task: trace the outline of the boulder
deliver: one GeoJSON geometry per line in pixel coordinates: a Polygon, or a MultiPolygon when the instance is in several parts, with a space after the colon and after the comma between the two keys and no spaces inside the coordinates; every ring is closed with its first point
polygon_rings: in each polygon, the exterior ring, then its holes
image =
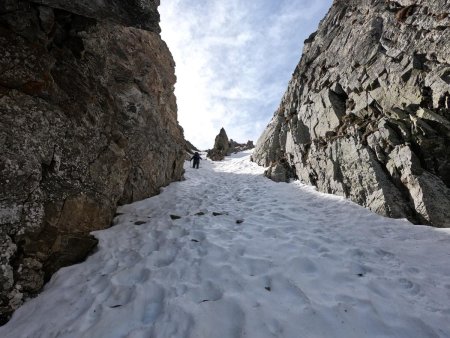
{"type": "Polygon", "coordinates": [[[428,224],[438,227],[450,227],[450,69],[448,63],[450,59],[450,31],[449,2],[444,0],[430,1],[382,1],[362,0],[340,1],[336,0],[316,32],[305,41],[303,53],[277,111],[258,141],[252,159],[262,166],[273,166],[266,173],[278,180],[284,175],[272,175],[279,170],[279,161],[284,158],[302,182],[317,186],[320,191],[343,196],[382,215],[397,218],[407,218],[414,223],[428,224]]]}
{"type": "Polygon", "coordinates": [[[280,160],[275,162],[271,164],[267,170],[264,173],[265,176],[276,182],[284,182],[288,183],[291,179],[295,177],[295,173],[290,166],[286,160],[282,159],[280,160]]]}

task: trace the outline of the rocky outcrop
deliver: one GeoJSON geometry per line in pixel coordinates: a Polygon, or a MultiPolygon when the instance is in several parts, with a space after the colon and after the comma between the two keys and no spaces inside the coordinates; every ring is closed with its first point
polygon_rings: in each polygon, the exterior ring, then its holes
{"type": "Polygon", "coordinates": [[[207,150],[207,157],[214,161],[222,161],[225,156],[229,156],[230,154],[254,148],[253,140],[246,143],[239,143],[231,139],[229,140],[225,130],[222,127],[220,131],[216,137],[213,149],[207,150]]]}
{"type": "Polygon", "coordinates": [[[411,1],[359,0],[345,1],[335,0],[328,14],[321,22],[318,30],[305,41],[303,55],[295,71],[280,105],[268,127],[258,141],[253,156],[254,160],[264,166],[278,166],[283,159],[288,165],[285,175],[289,176],[289,169],[304,182],[317,186],[320,191],[344,196],[380,214],[392,217],[406,217],[413,222],[429,224],[439,227],[450,227],[450,48],[448,42],[450,38],[450,3],[444,0],[428,1],[421,0],[411,1]]]}
{"type": "Polygon", "coordinates": [[[247,150],[252,149],[254,148],[254,144],[253,141],[249,140],[248,139],[247,143],[239,143],[235,141],[232,139],[230,139],[229,144],[229,149],[228,153],[230,154],[239,152],[247,150]]]}
{"type": "Polygon", "coordinates": [[[24,298],[39,291],[44,283],[59,267],[81,261],[97,243],[88,233],[109,226],[117,205],[145,198],[158,193],[161,187],[182,177],[185,145],[181,127],[177,124],[176,102],[173,92],[175,82],[174,63],[168,48],[159,36],[157,1],[86,1],[44,0],[35,2],[7,0],[0,3],[0,224],[0,318],[3,323],[10,313],[22,303],[24,298]]]}
{"type": "Polygon", "coordinates": [[[228,155],[229,147],[229,141],[228,137],[224,128],[221,128],[219,134],[216,136],[213,149],[208,150],[207,153],[207,157],[214,161],[220,161],[224,159],[224,157],[228,155]]]}

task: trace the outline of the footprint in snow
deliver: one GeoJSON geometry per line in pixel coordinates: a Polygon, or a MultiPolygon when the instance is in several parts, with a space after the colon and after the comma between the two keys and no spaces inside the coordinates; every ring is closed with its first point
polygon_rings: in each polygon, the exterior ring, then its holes
{"type": "Polygon", "coordinates": [[[303,273],[313,274],[317,272],[318,269],[316,264],[310,259],[306,257],[300,256],[293,258],[289,260],[289,264],[288,265],[303,273]]]}
{"type": "Polygon", "coordinates": [[[127,268],[119,271],[112,276],[111,280],[114,285],[121,286],[132,286],[136,284],[142,284],[149,280],[150,274],[150,270],[146,269],[137,268],[136,266],[131,268],[127,268]]]}
{"type": "Polygon", "coordinates": [[[222,298],[223,296],[223,291],[217,286],[210,281],[208,281],[196,289],[192,291],[193,299],[198,303],[202,303],[210,301],[216,301],[222,298]]]}
{"type": "Polygon", "coordinates": [[[405,278],[401,278],[399,279],[398,280],[398,284],[399,282],[401,288],[410,293],[411,295],[415,296],[419,294],[421,290],[421,289],[419,285],[412,282],[412,281],[405,278]]]}
{"type": "Polygon", "coordinates": [[[135,298],[135,286],[128,287],[116,286],[112,286],[112,291],[106,302],[106,306],[110,308],[115,308],[121,306],[127,305],[129,302],[134,300],[135,298]]]}

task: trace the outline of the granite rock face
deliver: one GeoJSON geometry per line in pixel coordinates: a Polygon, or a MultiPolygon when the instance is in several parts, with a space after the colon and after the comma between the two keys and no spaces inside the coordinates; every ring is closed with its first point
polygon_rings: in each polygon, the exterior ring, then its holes
{"type": "Polygon", "coordinates": [[[270,177],[275,170],[278,178],[296,176],[303,182],[317,186],[320,191],[344,196],[380,214],[391,217],[405,217],[415,223],[428,224],[439,227],[450,227],[450,44],[450,3],[445,0],[427,1],[421,0],[411,1],[363,0],[341,1],[336,0],[318,28],[305,42],[302,58],[297,66],[278,110],[257,143],[252,159],[261,165],[278,168],[267,172],[270,177]]]}
{"type": "Polygon", "coordinates": [[[83,260],[97,242],[89,232],[109,227],[117,205],[145,198],[159,193],[159,188],[182,177],[185,146],[182,129],[178,124],[176,101],[173,91],[175,82],[174,63],[168,48],[159,35],[157,1],[122,2],[113,0],[107,5],[102,1],[45,1],[35,2],[5,0],[0,5],[0,281],[0,321],[6,321],[10,313],[22,303],[24,298],[39,291],[46,280],[60,267],[83,260]]]}

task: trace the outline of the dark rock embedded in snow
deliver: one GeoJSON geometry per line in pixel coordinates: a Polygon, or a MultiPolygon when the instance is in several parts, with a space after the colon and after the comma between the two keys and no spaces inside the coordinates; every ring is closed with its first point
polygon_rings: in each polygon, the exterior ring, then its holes
{"type": "Polygon", "coordinates": [[[227,215],[229,214],[226,212],[212,212],[213,217],[214,216],[218,216],[227,215]]]}
{"type": "Polygon", "coordinates": [[[168,48],[159,36],[157,1],[123,2],[43,0],[38,3],[8,0],[0,3],[0,206],[0,321],[5,321],[9,313],[20,305],[25,297],[39,291],[45,281],[60,267],[83,260],[97,242],[89,233],[109,226],[118,203],[127,203],[159,193],[160,187],[182,177],[185,141],[177,121],[176,104],[173,88],[175,83],[174,63],[168,48]],[[127,26],[146,28],[142,30],[127,26]]]}
{"type": "Polygon", "coordinates": [[[211,160],[216,161],[220,161],[224,159],[224,157],[237,152],[243,151],[249,149],[253,149],[254,147],[253,141],[249,141],[246,143],[241,144],[231,139],[229,140],[225,130],[222,127],[220,131],[216,137],[213,149],[208,150],[207,155],[211,160]]]}
{"type": "Polygon", "coordinates": [[[450,28],[450,3],[444,0],[428,1],[384,1],[366,0],[336,1],[316,32],[306,39],[302,58],[295,71],[278,110],[256,145],[253,160],[262,165],[271,166],[267,174],[279,180],[290,173],[285,167],[279,168],[281,160],[285,160],[293,174],[304,182],[317,186],[320,191],[342,195],[380,214],[392,217],[406,217],[413,222],[429,224],[439,227],[450,227],[450,141],[450,28]]]}

